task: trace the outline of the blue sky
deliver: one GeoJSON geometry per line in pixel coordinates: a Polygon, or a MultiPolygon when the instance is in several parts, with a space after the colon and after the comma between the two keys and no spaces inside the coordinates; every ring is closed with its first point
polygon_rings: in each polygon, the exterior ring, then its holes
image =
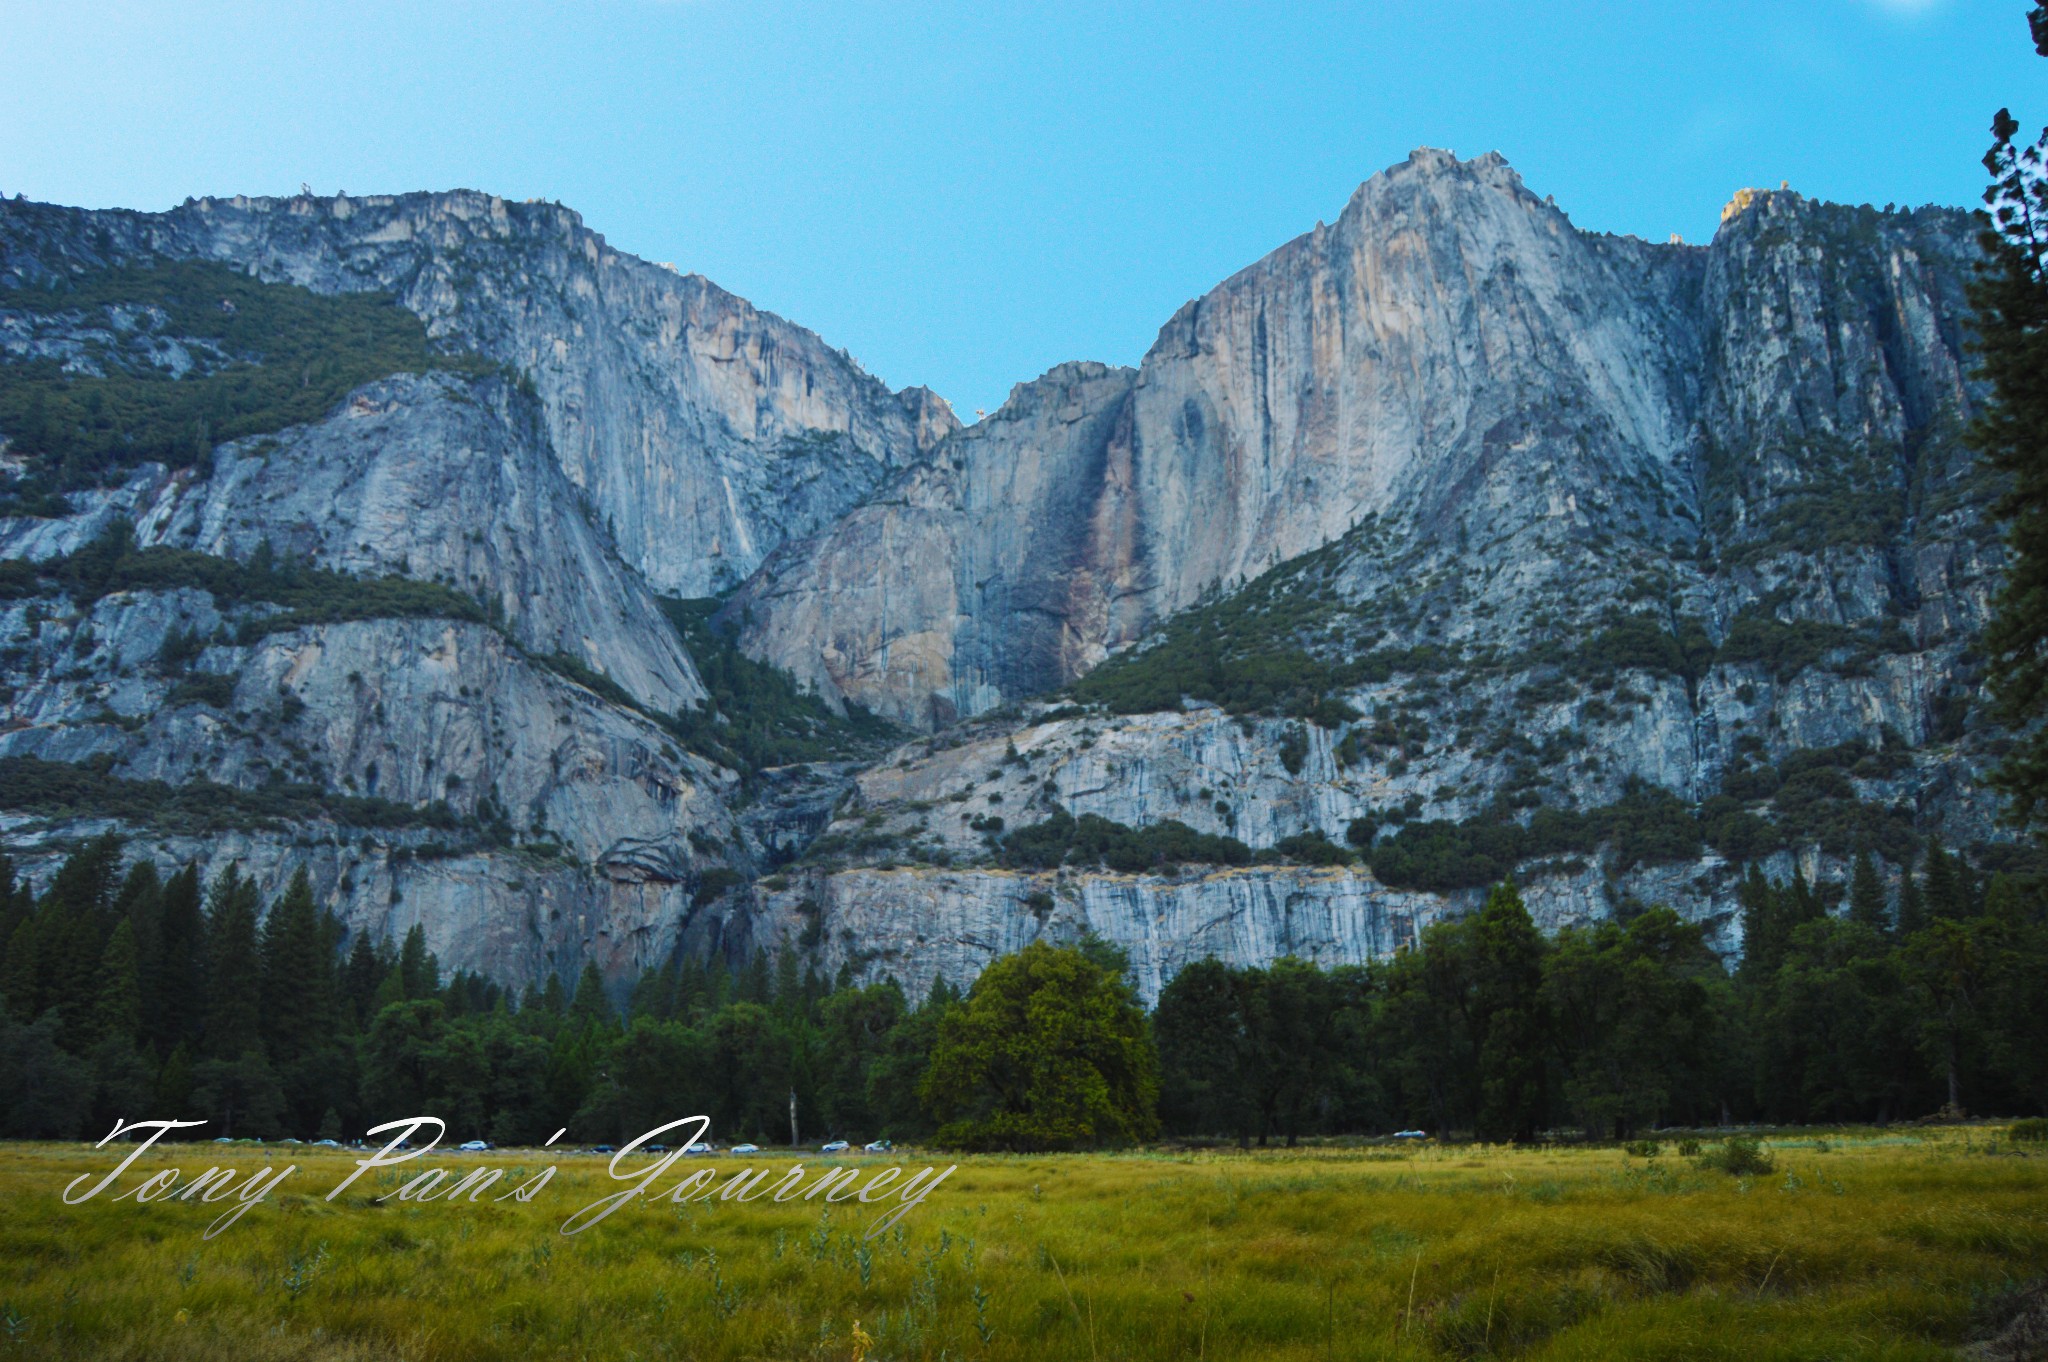
{"type": "Polygon", "coordinates": [[[1974,203],[1990,114],[2003,103],[2033,127],[2048,120],[2048,67],[2026,43],[2023,0],[1635,0],[1631,3],[1115,4],[949,4],[672,0],[212,3],[208,0],[0,0],[6,79],[0,82],[0,192],[74,204],[163,208],[191,194],[471,187],[567,202],[619,247],[695,271],[842,344],[890,384],[930,383],[963,411],[998,406],[1011,385],[1068,358],[1135,363],[1178,305],[1341,207],[1356,183],[1420,145],[1502,153],[1585,228],[1705,240],[1736,187],[1778,184],[1850,202],[1974,203]]]}

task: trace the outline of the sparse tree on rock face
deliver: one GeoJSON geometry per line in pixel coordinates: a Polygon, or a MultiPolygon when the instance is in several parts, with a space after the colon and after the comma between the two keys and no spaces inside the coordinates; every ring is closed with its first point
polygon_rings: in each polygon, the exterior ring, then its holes
{"type": "MultiPolygon", "coordinates": [[[[1993,778],[2009,800],[2009,816],[2022,826],[2048,823],[2048,129],[2030,146],[2015,142],[2021,127],[2005,108],[1993,120],[1994,143],[1983,159],[1993,181],[1985,192],[1985,228],[1980,239],[1988,257],[1971,289],[1981,375],[1993,391],[1971,430],[1971,439],[1989,464],[2010,481],[1994,511],[2005,526],[2011,561],[1984,638],[1992,688],[2006,721],[2021,734],[1993,778]]],[[[2035,7],[2028,16],[2036,51],[2048,57],[2048,7],[2035,7]]]]}

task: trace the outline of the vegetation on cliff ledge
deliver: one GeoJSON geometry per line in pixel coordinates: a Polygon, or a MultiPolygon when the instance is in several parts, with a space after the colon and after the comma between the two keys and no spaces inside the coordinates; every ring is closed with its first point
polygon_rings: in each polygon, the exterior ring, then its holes
{"type": "Polygon", "coordinates": [[[442,618],[484,623],[488,613],[476,598],[441,583],[393,574],[369,577],[317,567],[299,559],[276,554],[266,540],[247,561],[165,546],[136,547],[131,527],[123,520],[74,553],[39,562],[17,559],[0,560],[0,600],[61,591],[83,606],[118,592],[190,590],[207,591],[223,611],[240,606],[277,606],[277,611],[252,611],[242,619],[235,637],[246,644],[271,633],[308,625],[381,618],[442,618]]]}
{"type": "Polygon", "coordinates": [[[495,367],[476,357],[435,349],[421,320],[384,293],[317,294],[297,285],[263,282],[223,263],[166,260],[77,273],[43,287],[0,290],[0,312],[20,314],[33,334],[58,332],[27,357],[0,357],[0,431],[29,466],[0,488],[0,514],[58,516],[70,513],[63,493],[115,483],[138,463],[157,462],[174,468],[205,463],[216,443],[271,433],[324,418],[351,389],[392,374],[441,368],[480,372],[495,367]]]}
{"type": "Polygon", "coordinates": [[[716,598],[692,599],[662,598],[661,607],[678,633],[710,695],[697,709],[676,715],[673,726],[684,744],[747,776],[767,768],[797,763],[861,758],[904,736],[900,728],[851,702],[841,716],[784,670],[748,657],[714,618],[725,602],[716,598]]]}

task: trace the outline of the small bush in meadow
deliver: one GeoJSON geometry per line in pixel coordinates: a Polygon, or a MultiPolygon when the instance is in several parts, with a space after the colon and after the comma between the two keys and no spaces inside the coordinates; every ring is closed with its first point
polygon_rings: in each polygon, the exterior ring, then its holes
{"type": "Polygon", "coordinates": [[[1702,1168],[1715,1169],[1737,1176],[1757,1176],[1769,1174],[1774,1170],[1775,1162],[1770,1153],[1762,1147],[1756,1138],[1745,1136],[1729,1136],[1721,1145],[1698,1156],[1698,1163],[1702,1168]]]}
{"type": "Polygon", "coordinates": [[[2048,1142],[2048,1118],[2032,1118],[2017,1122],[2009,1128],[2008,1135],[2014,1143],[2027,1142],[2048,1142]]]}
{"type": "Polygon", "coordinates": [[[1636,1140],[1624,1145],[1625,1152],[1631,1156],[1648,1159],[1657,1157],[1662,1151],[1661,1143],[1653,1140],[1636,1140]]]}
{"type": "Polygon", "coordinates": [[[1701,1149],[1700,1141],[1693,1138],[1685,1138],[1678,1142],[1677,1151],[1681,1157],[1696,1158],[1700,1155],[1701,1149]]]}

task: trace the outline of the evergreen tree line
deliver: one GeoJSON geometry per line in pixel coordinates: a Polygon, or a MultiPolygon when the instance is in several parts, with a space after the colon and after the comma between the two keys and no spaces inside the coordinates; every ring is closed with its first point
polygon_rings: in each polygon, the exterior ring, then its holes
{"type": "Polygon", "coordinates": [[[1930,842],[1921,869],[1890,896],[1868,855],[1855,858],[1849,886],[1817,890],[1800,875],[1774,884],[1752,865],[1739,892],[1745,953],[1732,974],[1706,945],[1702,929],[1666,909],[1626,905],[1614,919],[1541,935],[1511,882],[1496,888],[1479,914],[1431,926],[1414,949],[1380,965],[1326,971],[1289,959],[1258,970],[1199,961],[1164,988],[1154,1019],[1162,1066],[1161,1113],[1166,1130],[1269,1139],[1411,1127],[1508,1141],[1560,1130],[1609,1139],[1666,1124],[1881,1122],[1968,1111],[2048,1114],[2048,894],[2039,882],[1977,875],[1965,860],[1930,842]]]}
{"type": "Polygon", "coordinates": [[[924,1133],[934,1128],[917,1096],[938,1018],[959,996],[941,982],[922,1006],[911,1006],[894,984],[834,987],[788,954],[734,969],[684,959],[641,974],[620,1009],[592,964],[569,989],[554,975],[518,994],[466,971],[445,979],[417,926],[397,949],[358,933],[351,942],[300,871],[266,914],[254,884],[231,867],[206,885],[193,867],[164,878],[145,860],[124,867],[120,841],[108,835],[77,849],[38,898],[0,856],[0,1135],[35,1138],[98,1137],[117,1119],[172,1114],[209,1120],[208,1135],[346,1139],[380,1120],[426,1112],[444,1117],[458,1137],[537,1144],[565,1125],[582,1141],[611,1141],[685,1114],[708,1110],[722,1138],[789,1138],[792,1093],[805,1139],[835,1131],[924,1133]]]}
{"type": "Polygon", "coordinates": [[[1037,944],[992,964],[964,997],[941,981],[917,1004],[894,984],[826,980],[791,952],[742,966],[682,959],[642,974],[619,1003],[590,965],[571,989],[554,976],[517,994],[466,971],[445,979],[417,927],[397,947],[346,934],[299,873],[266,913],[253,884],[230,867],[207,885],[191,867],[164,878],[109,836],[79,847],[37,897],[0,857],[0,1135],[40,1138],[98,1137],[118,1118],[173,1115],[212,1122],[202,1135],[347,1139],[378,1121],[428,1112],[448,1120],[451,1138],[537,1144],[565,1125],[576,1143],[616,1142],[680,1116],[708,1112],[719,1139],[781,1143],[798,1138],[924,1139],[962,1148],[1055,1149],[1196,1136],[1263,1142],[1408,1129],[1524,1140],[1555,1130],[1613,1139],[1665,1123],[1885,1121],[1960,1110],[2048,1113],[2048,895],[2039,883],[1983,876],[1935,844],[1892,902],[1868,857],[1859,859],[1841,904],[1798,877],[1777,885],[1752,869],[1740,893],[1746,956],[1730,975],[1693,925],[1659,907],[1543,937],[1511,882],[1494,889],[1481,913],[1436,925],[1390,962],[1326,970],[1292,958],[1249,969],[1201,960],[1173,978],[1149,1018],[1138,1005],[1121,952],[1093,938],[1066,949],[1037,944]]]}

